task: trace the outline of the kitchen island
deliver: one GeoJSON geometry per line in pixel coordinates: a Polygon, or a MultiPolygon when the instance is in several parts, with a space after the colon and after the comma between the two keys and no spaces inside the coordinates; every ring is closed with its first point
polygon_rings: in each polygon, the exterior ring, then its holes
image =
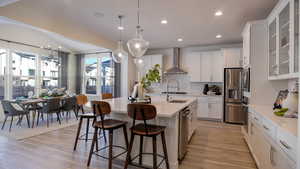
{"type": "MultiPolygon", "coordinates": [[[[197,104],[197,99],[192,97],[186,98],[184,99],[185,103],[171,103],[167,102],[165,97],[157,96],[151,97],[152,101],[151,104],[155,106],[157,110],[157,117],[153,120],[149,121],[149,123],[166,126],[166,138],[170,167],[172,169],[177,169],[179,164],[178,160],[179,140],[179,128],[180,120],[180,115],[181,111],[187,108],[190,110],[190,115],[183,127],[188,128],[187,133],[182,133],[188,135],[188,139],[190,139],[196,127],[195,124],[196,120],[197,104]]],[[[132,119],[127,115],[127,106],[128,102],[127,98],[116,98],[104,100],[110,103],[111,108],[112,112],[110,116],[112,118],[121,120],[128,121],[127,128],[131,127],[132,123],[132,119]]],[[[113,139],[115,145],[125,145],[124,137],[122,130],[117,130],[114,134],[114,141],[113,139]]],[[[151,139],[146,138],[144,141],[143,151],[146,152],[152,153],[152,148],[151,139]]],[[[139,145],[139,139],[135,139],[135,141],[133,145],[132,156],[138,155],[139,145]]],[[[158,154],[163,154],[162,149],[161,139],[162,138],[158,137],[157,146],[158,154]]],[[[151,166],[152,162],[152,156],[145,156],[143,162],[145,164],[151,166]]],[[[118,157],[122,160],[125,160],[125,155],[118,157]]],[[[91,108],[90,104],[86,104],[87,108],[91,108]]],[[[165,168],[164,162],[161,167],[165,168]]],[[[161,160],[158,156],[158,163],[161,160]]]]}

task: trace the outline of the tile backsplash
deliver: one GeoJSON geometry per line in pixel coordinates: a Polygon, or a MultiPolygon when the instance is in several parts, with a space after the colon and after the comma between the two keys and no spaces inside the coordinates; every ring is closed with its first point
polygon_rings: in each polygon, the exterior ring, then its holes
{"type": "MultiPolygon", "coordinates": [[[[216,85],[220,87],[221,91],[223,91],[223,83],[216,83],[212,82],[208,83],[196,82],[197,83],[191,82],[190,81],[190,77],[186,74],[176,74],[172,75],[164,75],[162,79],[161,83],[154,84],[151,86],[152,92],[159,93],[167,90],[167,81],[173,79],[177,80],[179,83],[179,91],[190,92],[202,92],[205,84],[214,85],[216,85]]],[[[173,83],[170,83],[170,86],[175,86],[175,82],[171,82],[173,83]]],[[[174,91],[177,89],[171,88],[170,87],[170,91],[174,91]]]]}

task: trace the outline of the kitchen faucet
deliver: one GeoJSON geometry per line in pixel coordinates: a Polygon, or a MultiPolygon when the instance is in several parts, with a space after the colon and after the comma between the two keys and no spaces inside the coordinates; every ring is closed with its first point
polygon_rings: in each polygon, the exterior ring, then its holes
{"type": "Polygon", "coordinates": [[[179,81],[175,79],[168,79],[167,82],[167,95],[166,99],[168,103],[170,100],[169,90],[170,86],[170,82],[174,81],[173,82],[175,81],[176,83],[176,87],[172,87],[172,88],[176,88],[177,91],[179,91],[179,81]]]}

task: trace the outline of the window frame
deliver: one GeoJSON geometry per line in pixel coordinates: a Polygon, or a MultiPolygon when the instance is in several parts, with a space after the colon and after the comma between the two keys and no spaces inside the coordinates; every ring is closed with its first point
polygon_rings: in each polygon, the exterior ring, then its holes
{"type": "Polygon", "coordinates": [[[39,81],[38,83],[39,77],[39,63],[40,65],[39,59],[40,55],[36,53],[25,51],[27,50],[19,50],[11,49],[9,53],[8,59],[9,65],[8,64],[9,71],[7,71],[8,73],[8,85],[9,90],[8,99],[13,99],[13,78],[16,77],[22,77],[31,78],[33,77],[35,81],[34,91],[34,95],[36,98],[39,94],[39,90],[40,92],[38,85],[39,87],[39,81]],[[35,56],[35,71],[36,71],[34,76],[21,76],[23,75],[15,76],[13,73],[12,67],[13,63],[13,60],[12,53],[22,53],[35,56]]]}
{"type": "MultiPolygon", "coordinates": [[[[102,92],[102,74],[101,76],[102,71],[102,67],[101,62],[102,64],[102,59],[106,57],[110,57],[112,60],[112,52],[103,52],[103,53],[87,55],[84,56],[82,60],[82,78],[83,76],[82,85],[82,93],[86,94],[85,95],[93,97],[94,96],[101,96],[102,92]],[[86,65],[86,64],[85,60],[89,58],[97,58],[97,71],[96,76],[92,76],[86,75],[85,71],[86,65]],[[95,77],[96,79],[96,94],[90,94],[86,93],[86,83],[88,78],[92,78],[90,77],[95,77]],[[102,56],[102,54],[108,54],[108,56],[102,56]]],[[[114,93],[114,88],[112,93],[113,95],[114,93]]],[[[113,59],[112,62],[114,62],[113,59]]],[[[115,75],[114,78],[116,77],[115,75]]]]}

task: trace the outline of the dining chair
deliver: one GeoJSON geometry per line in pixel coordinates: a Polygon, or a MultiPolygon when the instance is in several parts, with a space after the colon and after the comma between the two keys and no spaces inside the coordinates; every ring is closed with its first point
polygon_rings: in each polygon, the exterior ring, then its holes
{"type": "Polygon", "coordinates": [[[77,119],[78,119],[78,115],[76,109],[76,107],[77,101],[75,96],[71,97],[69,97],[62,99],[62,103],[61,110],[62,112],[66,112],[66,118],[67,122],[69,117],[70,119],[70,112],[73,111],[76,118],[77,119]]]}
{"type": "Polygon", "coordinates": [[[105,99],[112,99],[113,97],[112,93],[102,93],[102,97],[103,101],[105,99]]]}
{"type": "Polygon", "coordinates": [[[127,108],[128,112],[128,116],[132,118],[133,119],[132,123],[132,127],[130,129],[131,131],[131,135],[129,147],[125,163],[124,169],[128,169],[127,168],[129,164],[137,166],[140,168],[144,168],[143,163],[143,155],[147,155],[152,154],[153,157],[153,161],[152,159],[153,164],[152,168],[154,169],[158,169],[164,160],[165,161],[166,167],[168,169],[170,168],[169,165],[165,135],[165,131],[166,127],[147,123],[147,121],[151,120],[155,118],[157,114],[156,107],[152,105],[148,104],[134,103],[132,104],[128,104],[127,108]],[[137,135],[140,136],[140,147],[139,154],[131,159],[131,154],[134,141],[134,137],[137,135]],[[144,153],[143,150],[143,145],[144,137],[148,137],[152,138],[153,153],[144,153]],[[160,134],[161,138],[164,156],[157,153],[157,136],[159,136],[160,134]],[[139,160],[138,164],[131,163],[139,156],[139,160]],[[157,157],[161,157],[162,158],[161,162],[157,163],[157,157]],[[136,124],[136,121],[143,121],[142,123],[136,124]]]}
{"type": "MultiPolygon", "coordinates": [[[[9,128],[9,133],[11,130],[12,125],[14,118],[14,116],[19,116],[19,120],[23,118],[24,114],[25,115],[27,120],[28,126],[29,129],[30,127],[30,122],[29,115],[29,111],[20,104],[17,102],[13,101],[3,100],[2,103],[2,105],[4,113],[5,118],[1,129],[3,130],[6,122],[9,116],[10,117],[11,117],[10,127],[9,128]]],[[[21,121],[17,122],[20,123],[21,123],[21,121]]]]}
{"type": "Polygon", "coordinates": [[[58,121],[60,125],[61,123],[60,117],[61,109],[61,104],[60,106],[61,99],[59,98],[49,98],[51,99],[46,99],[46,100],[43,104],[42,110],[38,112],[37,123],[37,127],[39,123],[39,118],[41,114],[46,114],[47,118],[47,127],[49,127],[49,115],[56,114],[57,116],[57,121],[58,121]]]}

